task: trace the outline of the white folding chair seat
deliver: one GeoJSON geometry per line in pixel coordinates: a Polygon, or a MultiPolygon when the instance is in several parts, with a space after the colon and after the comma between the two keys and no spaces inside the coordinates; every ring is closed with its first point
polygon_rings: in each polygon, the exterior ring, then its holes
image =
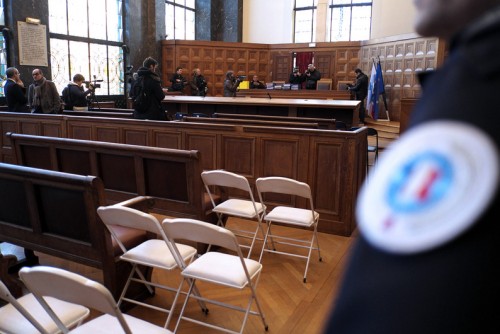
{"type": "MultiPolygon", "coordinates": [[[[174,288],[166,285],[152,282],[146,279],[138,266],[144,266],[168,271],[177,268],[178,262],[172,252],[172,248],[163,231],[160,222],[152,215],[127,207],[119,205],[114,205],[105,207],[99,207],[97,211],[101,219],[108,229],[123,252],[119,259],[132,263],[132,269],[118,301],[118,307],[124,301],[150,308],[162,312],[169,314],[170,309],[146,303],[126,297],[126,293],[131,282],[138,282],[144,284],[152,294],[153,292],[152,286],[173,292],[177,292],[177,287],[174,288]],[[156,234],[159,239],[150,239],[128,250],[116,235],[113,227],[120,226],[144,230],[156,234]]],[[[184,244],[180,244],[176,246],[179,254],[185,261],[190,262],[197,252],[195,248],[184,244]]],[[[168,322],[166,322],[164,327],[168,327],[168,322]]]]}
{"type": "MultiPolygon", "coordinates": [[[[9,303],[0,308],[0,333],[17,333],[21,334],[56,333],[60,332],[59,328],[42,306],[31,293],[29,293],[17,299],[12,296],[4,283],[0,281],[0,298],[9,303]]],[[[50,297],[46,297],[46,301],[67,327],[72,327],[80,325],[83,320],[89,315],[89,309],[83,306],[67,302],[50,297]]]]}
{"type": "Polygon", "coordinates": [[[264,246],[270,237],[273,242],[273,246],[281,244],[307,250],[307,256],[300,252],[294,252],[274,249],[262,248],[259,260],[261,262],[264,252],[274,253],[306,259],[306,265],[303,278],[304,284],[307,279],[307,273],[309,266],[311,255],[313,250],[318,250],[319,261],[322,261],[317,233],[317,229],[319,220],[319,215],[314,209],[311,191],[309,186],[305,183],[291,179],[282,177],[257,178],[256,185],[261,203],[265,203],[263,199],[265,193],[276,193],[302,197],[308,200],[309,209],[281,205],[277,205],[269,212],[265,214],[263,220],[268,224],[264,240],[264,246]],[[312,235],[308,240],[305,236],[298,238],[286,237],[282,235],[278,235],[272,232],[271,227],[272,223],[279,223],[288,227],[313,228],[312,235]]]}
{"type": "Polygon", "coordinates": [[[122,314],[111,293],[101,284],[86,278],[78,274],[57,268],[41,266],[31,268],[25,267],[21,269],[19,273],[21,279],[57,324],[63,333],[80,334],[96,334],[123,333],[130,334],[135,333],[162,334],[172,334],[169,330],[128,315],[122,314]],[[73,303],[84,305],[103,313],[105,313],[93,319],[70,331],[51,310],[46,302],[46,296],[50,296],[73,303]]]}
{"type": "MultiPolygon", "coordinates": [[[[222,227],[191,219],[165,219],[162,224],[163,230],[172,244],[179,239],[185,239],[199,242],[203,241],[226,249],[237,255],[217,252],[207,252],[189,264],[182,263],[182,275],[189,284],[188,293],[181,310],[174,332],[176,332],[182,320],[188,321],[211,328],[231,333],[243,333],[249,314],[257,315],[261,318],[264,328],[269,329],[257,297],[256,290],[262,269],[262,265],[257,261],[243,257],[240,247],[235,235],[230,231],[222,227]],[[240,330],[236,331],[221,325],[195,319],[186,315],[186,306],[191,297],[219,306],[244,313],[240,330]],[[202,281],[244,291],[249,291],[245,296],[250,295],[246,307],[238,306],[237,301],[230,304],[217,300],[192,296],[197,281],[202,281]],[[256,311],[251,309],[255,301],[256,311]]],[[[180,287],[176,299],[177,300],[180,293],[180,287]]]]}
{"type": "Polygon", "coordinates": [[[247,257],[250,258],[256,240],[259,240],[258,235],[259,231],[264,235],[261,224],[263,214],[266,208],[260,203],[255,201],[253,194],[248,181],[245,177],[234,173],[222,170],[214,170],[210,171],[206,171],[201,174],[202,179],[213,206],[212,211],[216,213],[218,218],[218,225],[225,227],[234,232],[236,236],[250,240],[250,244],[240,244],[240,247],[248,249],[247,257]],[[244,192],[248,199],[230,198],[221,202],[220,204],[216,204],[213,191],[209,187],[215,186],[225,190],[228,188],[238,189],[244,192]],[[229,216],[244,218],[244,219],[253,220],[256,224],[255,229],[232,229],[224,224],[223,218],[229,216]]]}

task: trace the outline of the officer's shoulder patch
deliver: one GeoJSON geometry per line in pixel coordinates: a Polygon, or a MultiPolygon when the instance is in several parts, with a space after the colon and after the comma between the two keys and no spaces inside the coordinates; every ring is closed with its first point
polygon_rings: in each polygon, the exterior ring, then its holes
{"type": "Polygon", "coordinates": [[[374,246],[385,251],[401,254],[412,254],[432,249],[451,241],[470,227],[487,207],[494,196],[499,180],[499,166],[498,149],[490,138],[478,128],[463,123],[448,121],[439,121],[425,124],[414,128],[405,134],[389,148],[370,175],[359,196],[356,210],[360,232],[374,246]]]}

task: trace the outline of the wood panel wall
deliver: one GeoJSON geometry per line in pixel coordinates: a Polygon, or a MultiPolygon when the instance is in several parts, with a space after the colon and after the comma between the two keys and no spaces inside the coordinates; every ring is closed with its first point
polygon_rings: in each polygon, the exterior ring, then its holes
{"type": "MultiPolygon", "coordinates": [[[[289,44],[262,44],[195,41],[162,41],[162,62],[161,67],[164,84],[168,82],[178,65],[186,69],[185,76],[190,78],[193,69],[199,66],[207,80],[209,89],[208,96],[222,96],[225,73],[229,70],[234,70],[236,74],[251,77],[256,74],[264,82],[287,81],[293,66],[293,52],[314,52],[314,63],[324,78],[331,78],[333,82],[333,89],[336,89],[338,81],[352,81],[356,78],[354,71],[358,66],[369,76],[373,57],[380,57],[386,91],[390,120],[399,121],[401,112],[401,98],[418,98],[421,89],[417,79],[417,73],[440,66],[445,56],[445,42],[436,38],[425,38],[411,34],[360,42],[347,42],[317,43],[312,47],[305,43],[289,44]]],[[[380,113],[381,117],[386,114],[381,106],[380,113]]]]}
{"type": "MultiPolygon", "coordinates": [[[[379,57],[383,74],[389,113],[391,120],[396,121],[401,121],[401,99],[406,98],[417,98],[420,96],[421,88],[417,77],[418,73],[429,70],[433,70],[440,66],[444,59],[446,46],[444,41],[437,38],[424,38],[410,33],[409,35],[394,36],[390,38],[374,40],[363,42],[361,49],[360,68],[369,76],[371,72],[372,64],[373,59],[379,57]]],[[[381,104],[379,111],[380,116],[385,117],[385,111],[381,104]]]]}

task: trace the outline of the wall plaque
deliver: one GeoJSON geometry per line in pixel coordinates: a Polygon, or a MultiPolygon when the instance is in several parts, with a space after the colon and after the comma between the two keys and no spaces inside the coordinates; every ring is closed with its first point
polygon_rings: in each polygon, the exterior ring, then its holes
{"type": "Polygon", "coordinates": [[[19,55],[20,65],[42,66],[47,67],[48,65],[47,39],[46,30],[46,25],[36,24],[31,24],[21,21],[17,21],[18,31],[19,55]]]}

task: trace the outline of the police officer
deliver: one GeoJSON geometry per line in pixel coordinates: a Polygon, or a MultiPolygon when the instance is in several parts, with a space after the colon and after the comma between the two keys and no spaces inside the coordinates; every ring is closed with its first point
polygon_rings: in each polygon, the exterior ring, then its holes
{"type": "Polygon", "coordinates": [[[492,104],[492,97],[497,96],[500,86],[500,0],[414,0],[417,10],[416,30],[420,35],[444,38],[450,42],[449,55],[441,68],[422,77],[422,95],[413,112],[409,131],[402,136],[381,160],[360,194],[356,209],[360,235],[352,252],[333,312],[325,332],[338,334],[369,333],[500,333],[499,311],[500,289],[500,216],[499,181],[500,114],[492,104]]]}

